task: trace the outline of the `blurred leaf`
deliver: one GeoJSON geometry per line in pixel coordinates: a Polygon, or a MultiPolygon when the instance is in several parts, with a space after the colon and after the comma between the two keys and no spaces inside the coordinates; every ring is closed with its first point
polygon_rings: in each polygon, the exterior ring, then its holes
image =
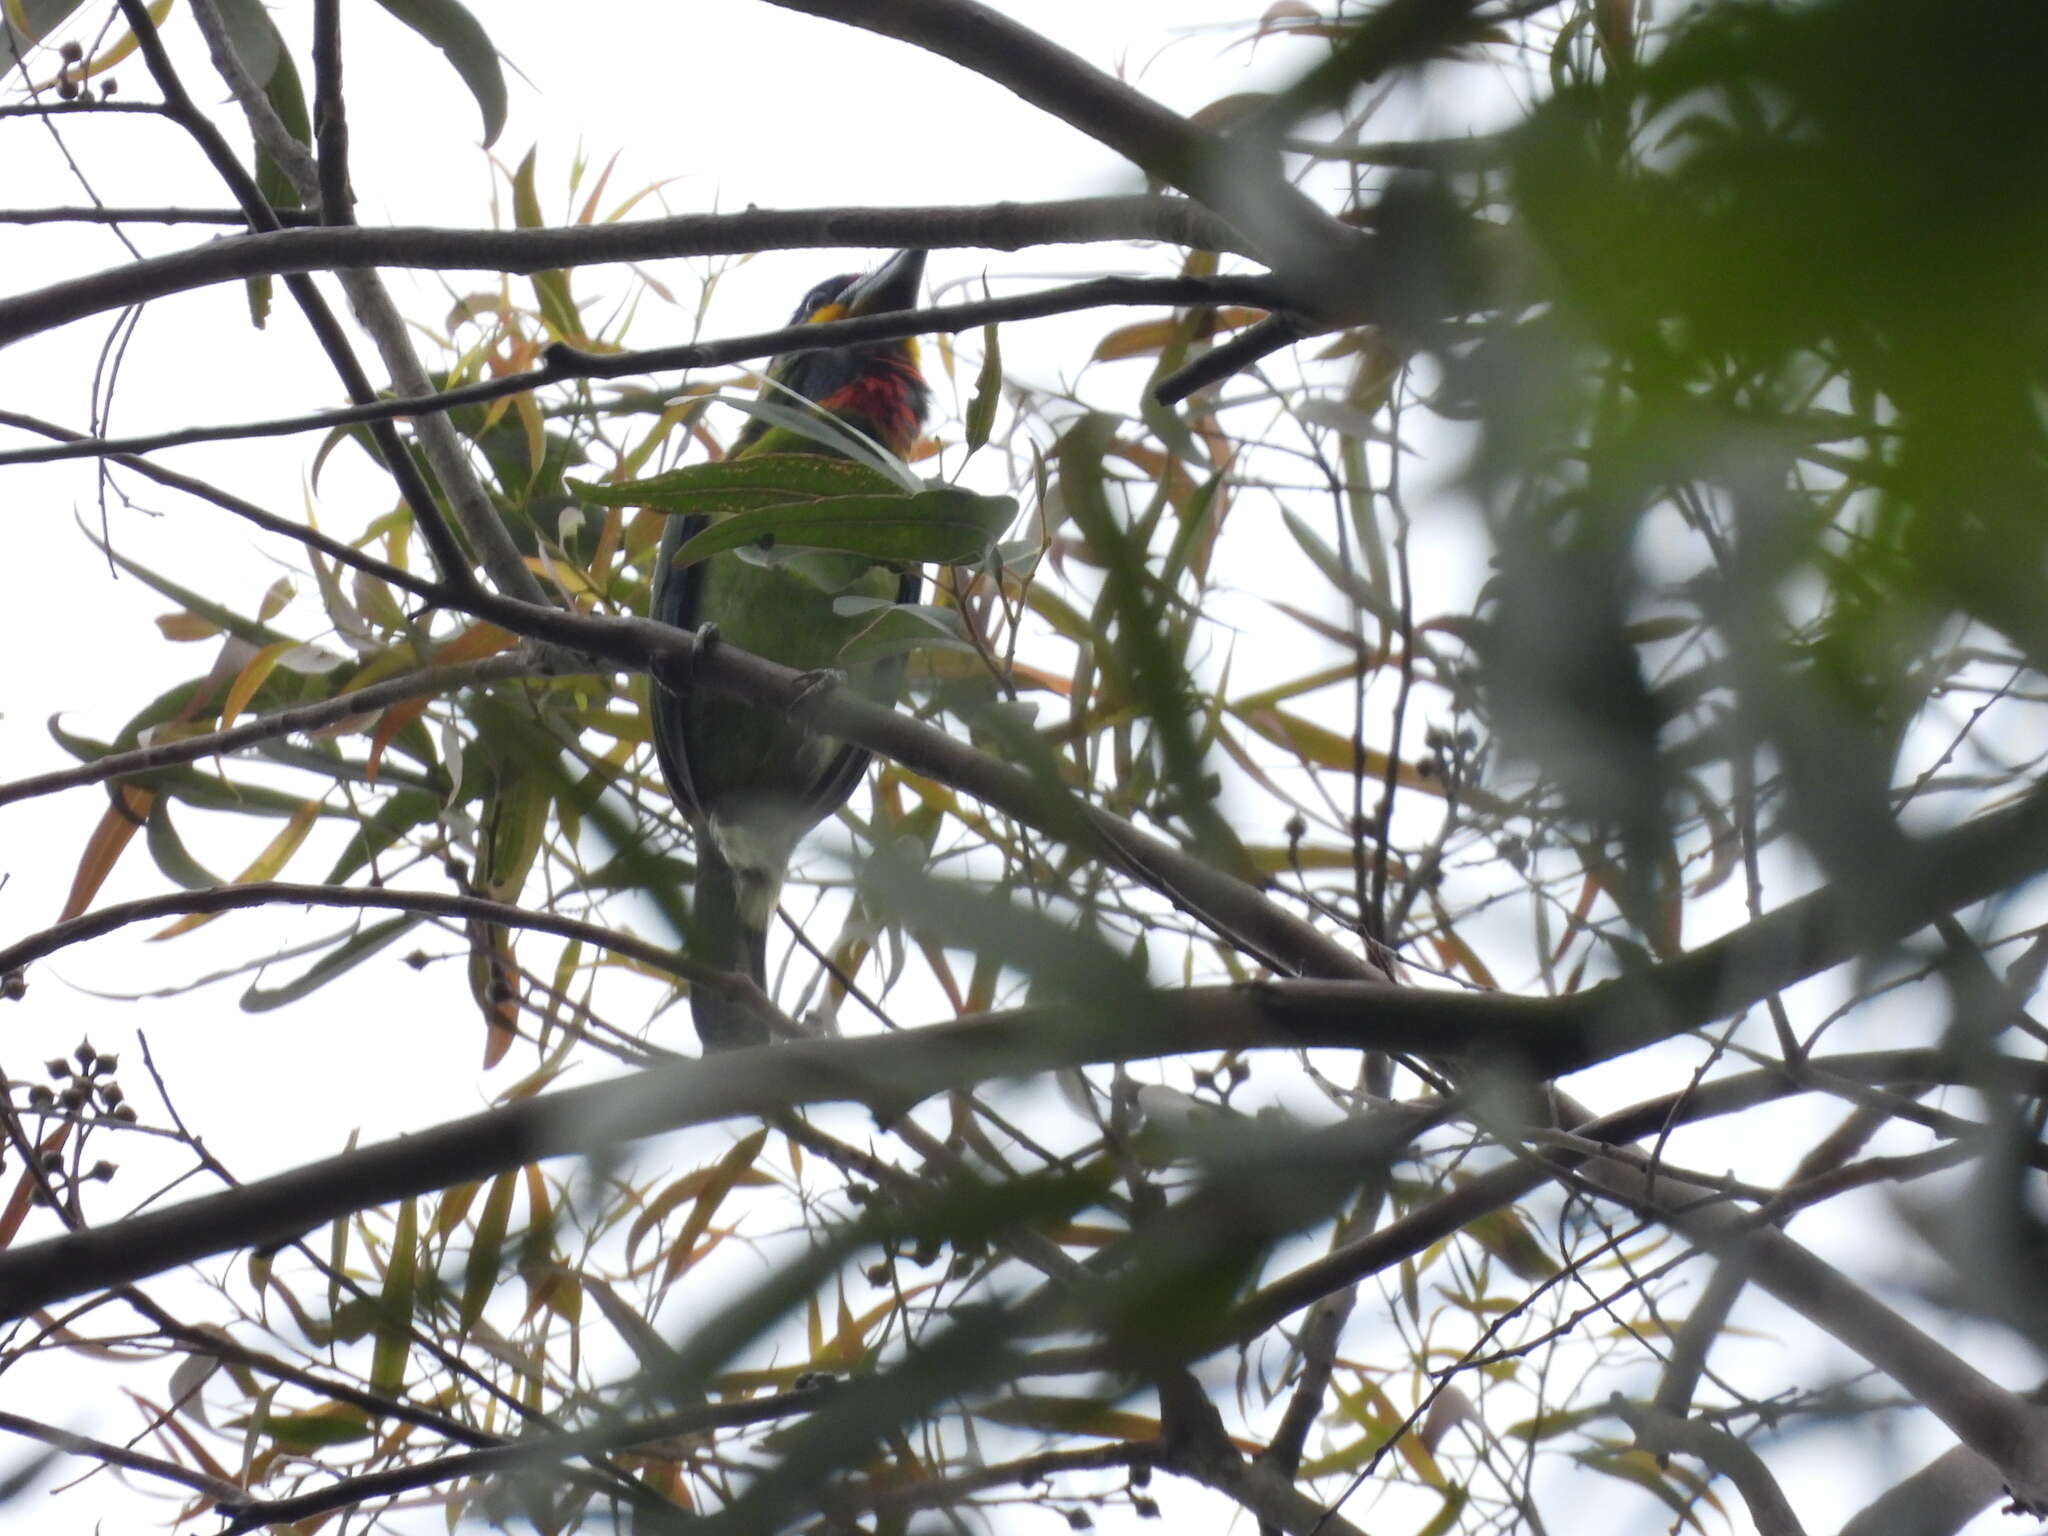
{"type": "Polygon", "coordinates": [[[296,645],[296,641],[284,640],[264,647],[256,652],[241,669],[229,688],[216,729],[227,730],[265,683],[281,658],[296,645]]]}
{"type": "Polygon", "coordinates": [[[79,7],[81,0],[5,0],[4,6],[0,6],[0,72],[12,72],[19,60],[54,30],[79,7]]]}
{"type": "Polygon", "coordinates": [[[765,1143],[769,1128],[762,1125],[733,1145],[707,1173],[690,1213],[675,1241],[670,1245],[661,1283],[665,1285],[674,1281],[689,1265],[695,1244],[708,1228],[711,1219],[728,1194],[751,1170],[765,1143]]]}
{"type": "Polygon", "coordinates": [[[517,1182],[517,1170],[507,1170],[494,1177],[464,1265],[464,1281],[459,1313],[460,1330],[467,1334],[480,1319],[503,1269],[503,1248],[517,1182]]]}
{"type": "Polygon", "coordinates": [[[1060,1433],[1078,1433],[1106,1439],[1151,1442],[1162,1434],[1158,1418],[1121,1410],[1105,1402],[1083,1398],[1019,1394],[997,1400],[980,1408],[977,1416],[1010,1427],[1060,1433]]]}
{"type": "MultiPolygon", "coordinates": [[[[353,1404],[334,1403],[303,1412],[261,1415],[254,1422],[255,1431],[282,1448],[295,1452],[308,1453],[369,1438],[373,1433],[361,1408],[353,1404]]],[[[250,1421],[237,1421],[236,1428],[250,1421]]]]}
{"type": "Polygon", "coordinates": [[[176,643],[200,641],[218,636],[222,631],[218,625],[201,616],[187,612],[160,615],[155,622],[166,640],[176,643]]]}
{"type": "Polygon", "coordinates": [[[157,796],[150,805],[147,821],[147,846],[160,871],[181,888],[191,890],[213,888],[225,883],[198,863],[187,851],[172,824],[169,812],[170,802],[157,796]]]}
{"type": "Polygon", "coordinates": [[[216,6],[237,57],[258,88],[268,86],[284,53],[282,41],[260,0],[216,0],[216,6]]]}

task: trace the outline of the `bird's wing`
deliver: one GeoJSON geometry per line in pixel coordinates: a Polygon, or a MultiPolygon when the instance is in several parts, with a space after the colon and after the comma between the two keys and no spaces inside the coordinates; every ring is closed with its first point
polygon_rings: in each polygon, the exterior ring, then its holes
{"type": "MultiPolygon", "coordinates": [[[[670,516],[661,539],[649,616],[660,622],[691,630],[696,628],[704,565],[700,562],[677,572],[672,559],[685,542],[708,526],[708,518],[701,516],[670,516]]],[[[693,819],[702,814],[688,766],[683,712],[679,699],[664,708],[658,699],[649,711],[658,762],[678,808],[693,819]]],[[[657,679],[655,688],[664,688],[657,679]]]]}
{"type": "MultiPolygon", "coordinates": [[[[848,745],[838,752],[806,801],[814,820],[821,820],[837,811],[847,800],[866,772],[873,755],[866,749],[848,745]]],[[[921,595],[922,579],[916,568],[905,570],[900,577],[895,601],[900,604],[915,603],[921,595]]],[[[892,696],[899,691],[900,678],[905,666],[903,657],[876,663],[876,671],[887,680],[888,691],[892,696]]]]}

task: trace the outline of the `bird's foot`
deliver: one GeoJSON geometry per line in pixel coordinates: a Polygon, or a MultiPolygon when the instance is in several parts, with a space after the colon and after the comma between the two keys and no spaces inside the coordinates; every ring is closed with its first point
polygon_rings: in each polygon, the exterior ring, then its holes
{"type": "Polygon", "coordinates": [[[813,669],[801,674],[787,709],[789,716],[800,724],[816,711],[832,691],[846,684],[849,675],[843,670],[834,668],[813,669]]]}
{"type": "Polygon", "coordinates": [[[690,660],[688,670],[693,681],[697,669],[706,657],[723,642],[717,624],[707,622],[696,627],[692,632],[695,644],[690,660]]]}

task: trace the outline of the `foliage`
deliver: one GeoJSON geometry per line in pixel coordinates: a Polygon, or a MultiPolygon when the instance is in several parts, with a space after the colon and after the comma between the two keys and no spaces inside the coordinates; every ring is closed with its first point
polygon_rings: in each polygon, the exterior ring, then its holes
{"type": "MultiPolygon", "coordinates": [[[[299,1009],[439,930],[459,943],[493,1095],[485,1117],[165,1209],[98,1154],[157,1135],[163,1184],[222,1175],[195,1128],[138,1115],[110,1057],[86,1048],[12,1091],[0,1278],[10,1353],[135,1347],[128,1322],[50,1310],[76,1294],[123,1295],[180,1366],[168,1397],[134,1394],[154,1449],[133,1466],[242,1528],[313,1528],[340,1509],[424,1530],[416,1509],[535,1529],[906,1529],[926,1509],[1023,1530],[1015,1505],[1159,1514],[1155,1470],[1295,1533],[1374,1528],[1554,1529],[1572,1467],[1688,1528],[1800,1528],[1767,1466],[1797,1462],[1800,1423],[1943,1425],[1979,1458],[1946,1512],[2048,1504],[2048,1419],[1873,1298],[1866,1253],[1816,1255],[1782,1230],[1803,1207],[1936,1176],[1945,1198],[1857,1216],[1955,1259],[1914,1303],[2036,1346],[2041,1028],[2024,1010],[2047,951],[2028,884],[2048,863],[2041,763],[2048,133],[2036,99],[2048,17],[2006,0],[1964,22],[1927,0],[1709,1],[1652,24],[1626,2],[1314,8],[1282,0],[1238,41],[1300,40],[1321,61],[1272,94],[1227,96],[1146,150],[1123,127],[1128,88],[1055,58],[1032,84],[969,65],[1068,117],[1231,224],[1238,249],[1097,253],[1207,284],[1258,261],[1291,297],[1271,312],[1218,298],[1101,329],[1088,366],[1025,371],[1030,324],[951,320],[929,370],[959,404],[906,466],[875,449],[722,461],[748,414],[816,432],[737,372],[606,372],[675,311],[719,314],[718,268],[686,299],[562,242],[560,264],[463,293],[433,328],[439,414],[409,408],[403,454],[358,415],[307,449],[313,482],[353,455],[396,471],[397,496],[343,539],[288,521],[301,569],[247,611],[191,570],[107,556],[176,606],[159,627],[206,658],[106,742],[53,728],[84,771],[0,787],[0,801],[111,792],[59,923],[0,950],[0,973],[145,918],[183,934],[233,905],[316,900],[357,910],[343,932],[252,963],[243,1009],[299,1009]],[[791,1040],[702,1062],[678,1060],[674,988],[728,984],[691,958],[690,847],[648,750],[649,675],[802,709],[879,754],[875,770],[791,883],[771,979],[791,1040]],[[723,513],[682,557],[863,555],[937,567],[931,604],[867,604],[846,663],[907,654],[913,699],[901,719],[641,625],[663,517],[723,513]],[[1506,75],[1527,105],[1489,136],[1367,140],[1402,98],[1479,72],[1506,75]],[[1799,1313],[1800,1350],[1746,1356],[1729,1316],[1751,1286],[1799,1313]],[[248,1255],[173,1307],[133,1284],[186,1260],[248,1255]],[[1897,1385],[1829,1379],[1805,1329],[1833,1336],[1897,1385]],[[104,883],[142,857],[169,895],[108,906],[104,883]],[[1469,524],[1492,563],[1438,557],[1469,524]],[[452,427],[460,474],[427,438],[452,427]]],[[[507,88],[482,22],[455,3],[383,3],[446,56],[495,138],[507,88]]],[[[259,93],[330,156],[298,81],[323,78],[255,7],[220,5],[259,93]]],[[[118,44],[57,54],[94,7],[8,4],[6,46],[74,99],[118,44]]],[[[639,203],[577,165],[568,233],[594,233],[639,203]]],[[[277,142],[256,169],[276,209],[320,206],[277,142]]],[[[974,17],[931,0],[910,39],[958,58],[974,17]]],[[[504,174],[515,228],[546,225],[537,155],[504,174]]]]}

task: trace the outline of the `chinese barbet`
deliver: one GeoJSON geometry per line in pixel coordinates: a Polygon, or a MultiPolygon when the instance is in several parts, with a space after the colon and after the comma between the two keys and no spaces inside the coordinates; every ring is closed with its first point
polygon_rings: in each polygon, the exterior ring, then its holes
{"type": "MultiPolygon", "coordinates": [[[[699,690],[672,692],[657,686],[651,695],[652,731],[658,759],[672,796],[693,825],[697,862],[694,920],[698,957],[727,971],[743,972],[765,990],[767,934],[791,857],[802,836],[845,803],[869,766],[869,752],[811,731],[782,711],[699,690]]],[[[688,513],[670,516],[661,542],[651,604],[652,617],[807,672],[837,669],[845,646],[873,622],[872,604],[835,608],[841,597],[914,603],[921,587],[918,573],[848,554],[813,552],[768,562],[741,551],[720,553],[677,572],[674,555],[708,520],[688,513]]],[[[786,409],[813,409],[858,431],[903,458],[920,436],[929,400],[914,339],[868,345],[797,350],[771,360],[761,398],[786,409]]],[[[811,289],[791,324],[817,323],[915,308],[927,253],[906,249],[866,276],[840,275],[811,289]]],[[[706,1051],[765,1041],[765,1022],[721,992],[707,987],[692,989],[692,1016],[706,1051]]],[[[756,416],[739,435],[732,456],[834,452],[811,436],[756,416]]],[[[901,659],[860,666],[846,680],[861,696],[886,704],[896,701],[904,670],[901,659]]]]}

